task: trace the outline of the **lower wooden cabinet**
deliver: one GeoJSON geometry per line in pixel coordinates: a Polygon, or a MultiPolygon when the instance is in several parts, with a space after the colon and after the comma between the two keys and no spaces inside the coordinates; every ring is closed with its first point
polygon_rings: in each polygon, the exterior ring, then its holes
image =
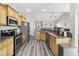
{"type": "Polygon", "coordinates": [[[0,42],[0,56],[7,56],[7,46],[6,45],[7,41],[3,41],[5,42],[0,42]]]}
{"type": "Polygon", "coordinates": [[[55,56],[58,56],[59,54],[58,48],[58,44],[56,42],[56,38],[52,36],[50,36],[50,48],[52,52],[55,56]]]}
{"type": "Polygon", "coordinates": [[[7,46],[7,54],[8,56],[12,56],[13,54],[13,48],[14,50],[13,46],[14,48],[13,38],[11,37],[9,37],[7,43],[8,41],[7,46]]]}
{"type": "Polygon", "coordinates": [[[47,32],[38,31],[40,32],[36,32],[35,35],[35,39],[38,40],[46,41],[46,36],[47,38],[46,33],[47,32]]]}
{"type": "Polygon", "coordinates": [[[35,39],[37,40],[41,40],[41,36],[40,32],[36,32],[35,35],[35,39]]]}
{"type": "Polygon", "coordinates": [[[57,44],[57,39],[55,37],[51,36],[50,37],[50,48],[54,56],[63,56],[63,48],[59,45],[61,44],[57,44]]]}
{"type": "Polygon", "coordinates": [[[2,41],[0,41],[0,56],[12,56],[13,55],[13,51],[14,47],[13,49],[14,44],[13,43],[13,37],[8,37],[2,41]]]}
{"type": "Polygon", "coordinates": [[[46,41],[47,37],[46,39],[47,35],[46,37],[46,32],[41,32],[41,40],[46,41]]]}

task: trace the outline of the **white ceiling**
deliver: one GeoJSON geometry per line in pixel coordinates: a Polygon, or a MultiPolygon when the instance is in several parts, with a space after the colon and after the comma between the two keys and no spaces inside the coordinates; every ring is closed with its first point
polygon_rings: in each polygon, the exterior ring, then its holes
{"type": "Polygon", "coordinates": [[[9,5],[10,5],[18,10],[25,15],[26,15],[26,11],[27,9],[31,9],[32,12],[40,12],[44,9],[47,9],[48,12],[69,12],[70,8],[70,4],[66,3],[9,3],[9,5]]]}
{"type": "Polygon", "coordinates": [[[22,14],[26,16],[26,17],[30,17],[34,19],[32,20],[49,20],[47,19],[52,20],[53,19],[54,20],[58,18],[61,14],[63,12],[69,12],[70,10],[70,4],[66,3],[9,3],[9,5],[10,5],[17,10],[22,14]],[[29,9],[32,11],[29,13],[25,10],[29,9]],[[45,12],[43,12],[44,9],[48,10],[45,12]],[[57,17],[57,18],[54,19],[56,13],[57,17]]]}

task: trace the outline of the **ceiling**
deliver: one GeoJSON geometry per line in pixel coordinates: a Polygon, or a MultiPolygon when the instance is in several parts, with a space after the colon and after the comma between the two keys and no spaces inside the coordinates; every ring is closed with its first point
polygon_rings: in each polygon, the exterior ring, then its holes
{"type": "Polygon", "coordinates": [[[23,14],[26,15],[26,10],[29,9],[32,11],[30,12],[43,12],[41,11],[45,9],[49,12],[69,12],[70,8],[70,4],[66,3],[9,3],[9,5],[10,5],[19,11],[23,14]]]}
{"type": "Polygon", "coordinates": [[[40,20],[41,21],[41,20],[48,20],[49,19],[49,20],[52,20],[52,19],[54,20],[57,19],[61,15],[61,13],[63,13],[63,12],[69,12],[70,11],[70,4],[67,3],[9,3],[9,5],[11,5],[12,7],[15,8],[17,11],[19,11],[21,14],[23,14],[24,16],[33,18],[34,20],[40,20]],[[30,12],[27,12],[28,9],[30,9],[30,12]],[[54,18],[56,18],[54,19],[54,18]],[[57,15],[57,16],[56,15],[57,15]],[[55,16],[56,16],[56,17],[55,16]]]}

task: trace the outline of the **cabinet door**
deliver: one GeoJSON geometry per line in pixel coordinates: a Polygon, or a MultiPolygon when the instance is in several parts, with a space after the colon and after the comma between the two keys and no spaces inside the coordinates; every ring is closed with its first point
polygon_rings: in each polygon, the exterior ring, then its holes
{"type": "Polygon", "coordinates": [[[7,40],[6,40],[2,42],[0,42],[0,56],[7,56],[7,40]]]}
{"type": "Polygon", "coordinates": [[[37,40],[41,40],[41,33],[40,32],[36,32],[35,35],[35,39],[37,40]]]}
{"type": "Polygon", "coordinates": [[[44,32],[42,32],[42,38],[43,36],[42,40],[45,41],[46,41],[46,33],[44,32]]]}
{"type": "Polygon", "coordinates": [[[14,15],[14,10],[12,8],[8,7],[8,16],[13,17],[14,17],[15,13],[14,15]]]}
{"type": "Polygon", "coordinates": [[[6,25],[6,15],[7,17],[6,9],[0,6],[0,25],[6,25]]]}
{"type": "Polygon", "coordinates": [[[18,18],[18,12],[15,11],[14,14],[14,16],[17,20],[18,18]]]}
{"type": "Polygon", "coordinates": [[[13,45],[14,47],[13,41],[13,37],[9,37],[11,38],[8,38],[8,45],[7,43],[8,47],[7,52],[8,52],[8,56],[12,56],[13,54],[13,45]]]}
{"type": "Polygon", "coordinates": [[[52,52],[56,57],[58,54],[58,44],[56,42],[56,37],[55,39],[52,35],[50,38],[50,47],[52,51],[52,52]]]}
{"type": "Polygon", "coordinates": [[[22,22],[25,22],[25,19],[22,15],[22,22]]]}
{"type": "Polygon", "coordinates": [[[21,26],[21,17],[19,15],[18,20],[18,26],[21,26]]]}

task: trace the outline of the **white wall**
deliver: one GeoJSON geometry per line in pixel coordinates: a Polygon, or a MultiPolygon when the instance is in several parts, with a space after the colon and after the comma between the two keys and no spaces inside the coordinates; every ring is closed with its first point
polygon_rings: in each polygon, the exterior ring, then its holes
{"type": "Polygon", "coordinates": [[[43,21],[43,28],[49,28],[53,29],[54,25],[54,22],[50,21],[43,21]]]}
{"type": "Polygon", "coordinates": [[[58,20],[56,24],[56,25],[59,24],[63,25],[63,27],[70,29],[71,33],[72,32],[72,28],[71,30],[72,24],[71,26],[72,22],[70,21],[70,17],[69,13],[64,13],[58,20]]]}

